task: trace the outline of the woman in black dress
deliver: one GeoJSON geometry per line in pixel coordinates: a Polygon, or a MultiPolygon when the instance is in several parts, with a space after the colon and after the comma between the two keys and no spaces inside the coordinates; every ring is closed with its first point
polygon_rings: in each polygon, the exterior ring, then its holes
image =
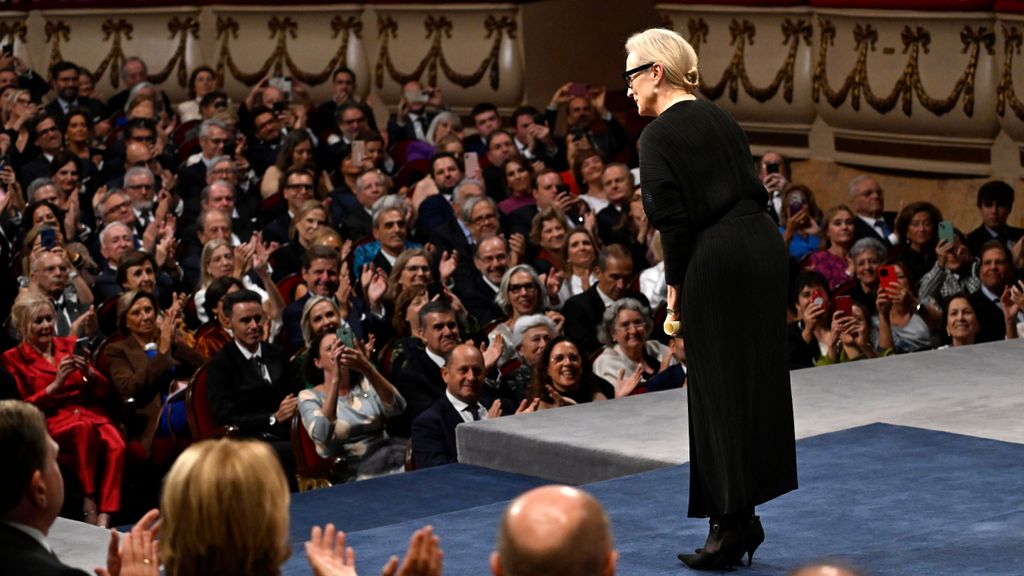
{"type": "Polygon", "coordinates": [[[792,402],[786,350],[787,250],[766,209],[767,193],[755,174],[746,135],[733,118],[711,102],[694,97],[698,84],[697,55],[679,34],[659,28],[632,35],[625,45],[628,56],[623,77],[641,115],[658,116],[642,133],[640,144],[643,204],[649,221],[662,234],[670,322],[677,321],[687,343],[690,464],[689,517],[711,517],[707,543],[694,554],[680,554],[679,559],[694,569],[726,569],[754,552],[765,536],[754,507],[797,488],[792,402]]]}

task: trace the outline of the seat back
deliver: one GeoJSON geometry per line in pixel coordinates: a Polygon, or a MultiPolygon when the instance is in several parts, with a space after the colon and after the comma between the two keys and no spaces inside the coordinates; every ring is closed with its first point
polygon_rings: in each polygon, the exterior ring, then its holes
{"type": "Polygon", "coordinates": [[[203,365],[196,372],[189,383],[186,393],[186,407],[188,422],[193,439],[198,440],[220,436],[220,427],[215,423],[209,403],[207,390],[208,380],[208,373],[207,366],[203,365]]]}
{"type": "Polygon", "coordinates": [[[284,305],[287,306],[295,301],[295,292],[297,287],[305,281],[300,273],[296,273],[285,277],[277,282],[277,287],[284,302],[284,305]]]}
{"type": "Polygon", "coordinates": [[[114,333],[102,340],[93,353],[92,362],[94,367],[109,380],[111,379],[109,367],[109,361],[106,352],[107,347],[113,343],[123,340],[126,337],[119,333],[114,333]]]}
{"type": "Polygon", "coordinates": [[[333,482],[333,473],[336,466],[342,462],[342,458],[323,458],[317,453],[315,444],[303,425],[299,414],[295,414],[291,422],[290,430],[291,442],[296,465],[296,473],[300,490],[307,490],[331,486],[333,482]]]}

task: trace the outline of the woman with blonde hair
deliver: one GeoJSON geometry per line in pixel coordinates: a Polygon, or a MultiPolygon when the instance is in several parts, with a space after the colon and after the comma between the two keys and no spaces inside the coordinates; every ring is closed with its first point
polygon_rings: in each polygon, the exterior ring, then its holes
{"type": "Polygon", "coordinates": [[[644,206],[650,225],[661,232],[665,265],[667,313],[666,332],[684,334],[687,351],[690,473],[689,517],[711,517],[707,541],[697,553],[677,555],[687,566],[700,570],[727,570],[747,553],[750,558],[764,539],[764,530],[753,508],[797,488],[795,445],[789,372],[786,360],[788,253],[776,226],[766,212],[767,193],[753,168],[749,144],[739,123],[711,101],[697,98],[699,79],[697,55],[692,46],[674,31],[654,28],[633,35],[627,40],[624,82],[641,115],[657,117],[644,129],[640,141],[640,167],[644,206]],[[747,286],[757,284],[757,298],[748,297],[747,286]]]}

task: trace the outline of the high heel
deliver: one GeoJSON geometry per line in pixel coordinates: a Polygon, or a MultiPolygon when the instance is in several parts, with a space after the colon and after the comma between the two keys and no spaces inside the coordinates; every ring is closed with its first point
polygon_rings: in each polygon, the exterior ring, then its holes
{"type": "MultiPolygon", "coordinates": [[[[748,557],[747,562],[747,566],[751,566],[753,554],[766,537],[759,516],[753,515],[741,525],[743,544],[748,557]]],[[[740,559],[743,558],[741,553],[740,559]]]]}
{"type": "Polygon", "coordinates": [[[710,523],[710,529],[705,547],[695,554],[677,554],[678,559],[691,568],[697,570],[729,570],[733,565],[741,562],[745,549],[743,541],[744,532],[738,524],[725,525],[721,519],[713,519],[710,523]]]}

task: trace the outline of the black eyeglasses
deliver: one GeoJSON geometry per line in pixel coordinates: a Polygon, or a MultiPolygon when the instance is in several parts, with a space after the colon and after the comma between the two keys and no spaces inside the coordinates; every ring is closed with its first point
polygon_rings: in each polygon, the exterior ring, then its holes
{"type": "Polygon", "coordinates": [[[631,89],[632,82],[635,75],[639,73],[649,69],[655,65],[655,62],[650,62],[626,71],[622,75],[622,77],[627,88],[627,89],[631,89]]]}

